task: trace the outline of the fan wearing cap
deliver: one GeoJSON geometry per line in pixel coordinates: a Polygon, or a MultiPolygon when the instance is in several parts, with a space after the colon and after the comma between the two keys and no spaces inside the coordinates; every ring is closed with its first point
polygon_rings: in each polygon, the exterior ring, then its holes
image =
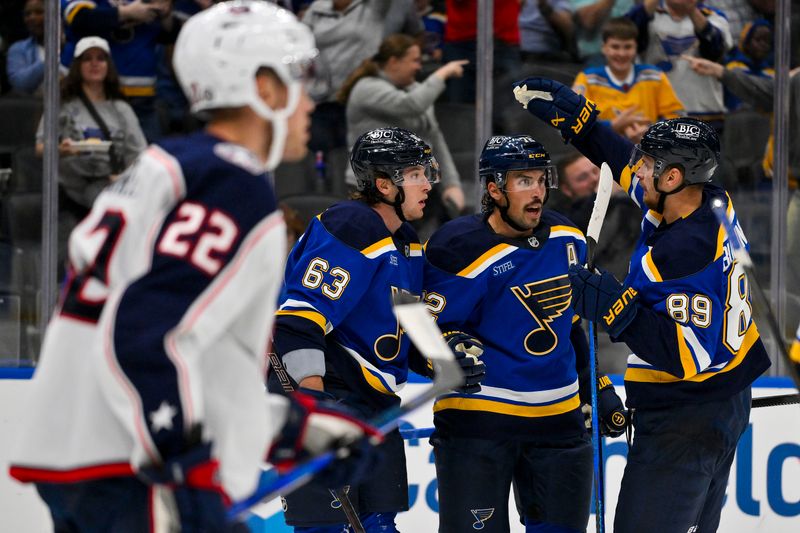
{"type": "MultiPolygon", "coordinates": [[[[352,415],[309,398],[264,395],[264,352],[271,329],[286,253],[286,228],[277,205],[269,171],[282,160],[295,161],[305,156],[311,104],[304,87],[304,72],[317,53],[311,33],[293,14],[267,2],[242,0],[217,4],[186,21],[176,45],[173,65],[194,112],[208,115],[207,130],[153,144],[112,184],[104,189],[69,239],[69,273],[43,342],[40,364],[32,384],[29,415],[9,473],[19,481],[32,482],[51,511],[56,531],[152,531],[167,524],[186,532],[235,530],[224,515],[227,502],[248,497],[256,488],[264,458],[289,468],[295,461],[376,432],[352,415]]],[[[108,53],[102,40],[89,40],[75,64],[87,79],[99,81],[104,68],[94,64],[108,53]]]]}
{"type": "MultiPolygon", "coordinates": [[[[276,322],[273,348],[286,369],[294,387],[308,390],[321,397],[332,397],[369,419],[401,402],[397,393],[407,381],[409,365],[424,373],[424,362],[410,354],[411,343],[401,330],[392,310],[392,296],[399,292],[422,295],[423,248],[410,222],[421,219],[432,187],[439,180],[438,165],[429,145],[414,133],[400,128],[377,128],[359,135],[351,151],[351,165],[358,181],[355,199],[335,204],[315,218],[288,258],[276,322]]],[[[386,458],[362,483],[349,486],[349,498],[359,513],[366,531],[394,532],[395,513],[408,509],[408,492],[403,441],[395,430],[381,446],[386,458]]],[[[341,532],[347,521],[339,506],[331,506],[331,489],[341,488],[314,482],[285,497],[286,523],[299,528],[315,527],[314,532],[341,532]]],[[[281,390],[275,378],[270,381],[270,390],[281,390]]]]}
{"type": "MultiPolygon", "coordinates": [[[[96,36],[82,38],[75,47],[74,60],[61,84],[61,106],[59,114],[59,167],[60,219],[64,237],[89,211],[93,202],[103,188],[113,181],[146,147],[146,141],[135,114],[120,92],[119,78],[110,55],[109,46],[106,40],[96,36]],[[76,141],[81,148],[75,146],[76,141]]],[[[36,146],[37,153],[42,154],[44,146],[43,119],[37,129],[36,146]]]]}

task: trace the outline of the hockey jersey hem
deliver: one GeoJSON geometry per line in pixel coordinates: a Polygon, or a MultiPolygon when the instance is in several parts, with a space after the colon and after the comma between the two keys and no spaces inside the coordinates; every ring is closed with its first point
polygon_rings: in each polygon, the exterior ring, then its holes
{"type": "Polygon", "coordinates": [[[127,462],[109,463],[66,469],[52,469],[18,465],[12,465],[9,469],[9,475],[13,478],[24,483],[74,483],[83,481],[119,477],[126,477],[135,475],[131,464],[127,462]]]}

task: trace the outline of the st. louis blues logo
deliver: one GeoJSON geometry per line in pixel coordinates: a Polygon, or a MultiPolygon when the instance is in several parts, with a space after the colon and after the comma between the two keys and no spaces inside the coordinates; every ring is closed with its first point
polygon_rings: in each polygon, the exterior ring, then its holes
{"type": "Polygon", "coordinates": [[[477,520],[472,524],[472,528],[476,530],[482,530],[485,526],[485,522],[491,518],[495,510],[494,508],[488,508],[484,509],[474,509],[470,510],[473,516],[477,520]]]}
{"type": "Polygon", "coordinates": [[[567,275],[559,276],[509,288],[529,313],[536,326],[527,335],[524,342],[524,349],[533,356],[544,356],[553,351],[559,342],[556,334],[550,325],[554,320],[562,315],[569,307],[572,293],[570,284],[567,275]]]}
{"type": "MultiPolygon", "coordinates": [[[[340,509],[342,506],[342,504],[338,497],[335,494],[334,490],[328,489],[333,499],[330,503],[330,507],[334,509],[340,509]]],[[[343,487],[343,490],[346,495],[349,495],[350,487],[349,485],[343,487]]]]}

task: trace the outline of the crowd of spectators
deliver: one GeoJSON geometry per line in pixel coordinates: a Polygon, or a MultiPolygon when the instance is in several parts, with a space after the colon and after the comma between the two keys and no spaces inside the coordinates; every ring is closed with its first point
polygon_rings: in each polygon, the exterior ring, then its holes
{"type": "MultiPolygon", "coordinates": [[[[597,101],[604,120],[635,142],[650,124],[662,118],[688,114],[711,122],[730,146],[737,141],[735,131],[764,132],[726,153],[717,177],[733,192],[769,190],[772,169],[771,100],[767,94],[774,78],[775,0],[576,0],[494,0],[494,134],[517,134],[525,119],[509,123],[510,82],[533,74],[554,78],[597,101]]],[[[362,130],[382,126],[400,126],[416,132],[432,145],[441,165],[442,181],[424,237],[443,219],[476,210],[474,148],[477,144],[469,128],[447,126],[475,113],[478,0],[277,0],[311,27],[320,51],[310,90],[317,104],[312,119],[309,160],[277,175],[294,180],[276,188],[290,211],[293,199],[312,192],[335,200],[348,192],[346,149],[362,130]]],[[[62,38],[60,57],[62,84],[59,185],[63,211],[79,215],[102,185],[113,179],[111,155],[128,165],[145,143],[203,126],[191,115],[171,69],[171,49],[183,22],[216,0],[61,0],[62,38]],[[71,93],[66,85],[75,82],[77,44],[88,37],[108,44],[90,49],[104,58],[114,87],[96,100],[84,85],[71,93]],[[70,142],[91,139],[112,143],[110,152],[82,153],[70,147],[70,142]],[[78,95],[87,94],[108,126],[101,127],[78,95]]],[[[44,74],[44,0],[7,0],[0,5],[0,101],[37,100],[31,122],[39,122],[44,74]]],[[[562,189],[551,205],[585,224],[597,170],[562,146],[547,146],[559,159],[562,189]]],[[[0,141],[0,167],[24,168],[16,153],[42,141],[41,134],[12,143],[0,141]]],[[[0,242],[11,241],[4,221],[17,215],[4,201],[0,221],[0,242]]],[[[792,81],[792,116],[800,115],[800,75],[792,81]]],[[[2,140],[26,129],[3,120],[2,140]]],[[[793,191],[798,173],[796,149],[790,155],[793,191]]],[[[793,33],[792,66],[797,66],[800,35],[793,33]]],[[[15,193],[15,176],[2,189],[5,198],[15,193]]],[[[620,207],[619,226],[635,219],[620,207]]],[[[791,126],[795,148],[798,144],[798,118],[791,126]]],[[[301,224],[310,215],[297,208],[301,224]]]]}

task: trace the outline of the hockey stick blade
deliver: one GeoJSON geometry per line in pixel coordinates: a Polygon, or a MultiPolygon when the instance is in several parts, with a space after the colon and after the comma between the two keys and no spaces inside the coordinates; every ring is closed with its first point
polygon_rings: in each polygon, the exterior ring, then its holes
{"type": "MultiPolygon", "coordinates": [[[[402,417],[415,410],[446,391],[462,385],[464,381],[463,373],[452,352],[444,341],[441,332],[426,307],[415,298],[400,294],[395,299],[395,313],[404,331],[424,356],[430,359],[435,372],[433,384],[418,395],[409,399],[397,407],[390,408],[370,422],[384,435],[399,426],[402,417]]],[[[268,501],[282,494],[287,494],[307,483],[316,474],[332,463],[339,455],[347,453],[347,448],[327,452],[302,463],[282,475],[273,469],[262,471],[258,486],[252,495],[231,505],[227,513],[229,520],[235,520],[251,507],[263,501],[268,501]]]]}
{"type": "Polygon", "coordinates": [[[796,388],[800,391],[800,376],[798,376],[796,365],[791,358],[787,349],[781,329],[773,312],[768,298],[757,280],[754,264],[747,250],[743,233],[738,225],[734,227],[731,218],[729,218],[725,203],[717,197],[711,204],[712,210],[720,223],[725,230],[734,260],[740,263],[745,270],[749,286],[753,288],[756,297],[755,302],[757,308],[765,319],[774,339],[779,351],[787,366],[788,372],[796,388]]]}
{"type": "Polygon", "coordinates": [[[604,162],[601,166],[598,187],[592,211],[587,228],[586,234],[587,242],[587,265],[590,270],[593,267],[595,250],[606,214],[613,186],[613,175],[608,164],[604,162]]]}

